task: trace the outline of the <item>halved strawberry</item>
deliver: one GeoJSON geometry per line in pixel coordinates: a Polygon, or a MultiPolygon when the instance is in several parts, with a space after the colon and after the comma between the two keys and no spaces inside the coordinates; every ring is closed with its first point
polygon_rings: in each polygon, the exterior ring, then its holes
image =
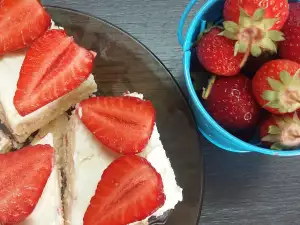
{"type": "Polygon", "coordinates": [[[35,40],[39,37],[50,27],[51,23],[51,18],[37,0],[20,0],[16,1],[8,0],[2,0],[0,3],[0,30],[2,31],[0,37],[0,54],[17,50],[29,46],[35,40]]]}
{"type": "Polygon", "coordinates": [[[145,101],[135,97],[122,96],[120,97],[96,97],[85,100],[80,103],[77,112],[85,125],[99,140],[102,144],[114,151],[123,154],[136,154],[141,152],[146,146],[151,136],[155,121],[155,109],[150,101],[145,101]]]}
{"type": "Polygon", "coordinates": [[[76,88],[87,79],[93,69],[94,53],[91,52],[81,47],[74,43],[72,38],[67,36],[65,32],[61,30],[49,30],[31,46],[27,53],[22,66],[17,86],[17,90],[14,97],[14,103],[16,108],[20,115],[24,116],[42,107],[76,88]]]}
{"type": "Polygon", "coordinates": [[[163,192],[163,185],[161,176],[156,171],[147,160],[141,157],[131,155],[133,156],[124,156],[116,160],[105,170],[99,183],[96,192],[89,205],[84,217],[84,225],[123,225],[128,224],[145,219],[153,213],[163,205],[165,201],[165,196],[163,192]]]}
{"type": "Polygon", "coordinates": [[[15,224],[21,222],[29,216],[33,211],[41,196],[52,170],[53,165],[54,151],[50,145],[37,145],[35,146],[29,146],[15,152],[8,153],[0,156],[0,224],[15,224]]]}

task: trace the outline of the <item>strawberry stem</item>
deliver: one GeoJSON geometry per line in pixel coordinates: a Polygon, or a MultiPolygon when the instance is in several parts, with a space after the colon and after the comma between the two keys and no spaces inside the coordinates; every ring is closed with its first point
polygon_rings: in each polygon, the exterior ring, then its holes
{"type": "Polygon", "coordinates": [[[207,88],[203,88],[202,98],[205,99],[207,99],[208,98],[214,83],[216,79],[216,77],[214,74],[209,80],[207,88]]]}
{"type": "Polygon", "coordinates": [[[251,49],[253,42],[253,35],[251,34],[249,34],[249,39],[246,52],[245,53],[242,61],[240,65],[240,68],[242,68],[246,63],[250,55],[251,49]]]}

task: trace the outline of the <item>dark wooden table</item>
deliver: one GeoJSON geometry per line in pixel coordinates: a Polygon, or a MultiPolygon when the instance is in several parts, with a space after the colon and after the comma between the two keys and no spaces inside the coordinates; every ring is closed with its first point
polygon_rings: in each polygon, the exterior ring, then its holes
{"type": "MultiPolygon", "coordinates": [[[[232,224],[243,225],[300,225],[300,157],[288,158],[282,158],[272,157],[255,154],[237,154],[221,151],[202,139],[202,143],[205,156],[206,174],[206,182],[201,224],[222,225],[232,224]]],[[[178,20],[188,1],[184,0],[44,0],[43,3],[78,10],[104,19],[118,26],[136,37],[158,56],[172,73],[184,89],[181,61],[182,52],[177,42],[176,32],[178,20]]],[[[204,0],[199,0],[198,9],[204,0]]]]}

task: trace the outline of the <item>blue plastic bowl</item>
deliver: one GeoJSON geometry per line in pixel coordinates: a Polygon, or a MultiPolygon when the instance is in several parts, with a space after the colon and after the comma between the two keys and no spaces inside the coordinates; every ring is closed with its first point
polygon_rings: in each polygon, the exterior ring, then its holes
{"type": "MultiPolygon", "coordinates": [[[[185,39],[183,37],[183,28],[188,15],[193,7],[197,2],[197,0],[191,0],[184,11],[179,23],[178,35],[178,39],[184,51],[184,57],[183,59],[185,80],[189,94],[189,101],[195,116],[199,130],[203,135],[207,139],[218,147],[228,151],[241,153],[250,152],[256,152],[269,155],[284,156],[295,156],[300,155],[300,150],[288,150],[280,151],[263,148],[246,142],[234,136],[219,125],[209,114],[203,106],[197,95],[192,82],[191,75],[191,62],[193,54],[192,46],[198,35],[201,32],[206,28],[206,22],[213,22],[217,23],[222,20],[222,13],[225,0],[209,0],[202,6],[193,19],[187,31],[185,39]]],[[[288,1],[291,2],[300,2],[300,0],[288,1]]]]}

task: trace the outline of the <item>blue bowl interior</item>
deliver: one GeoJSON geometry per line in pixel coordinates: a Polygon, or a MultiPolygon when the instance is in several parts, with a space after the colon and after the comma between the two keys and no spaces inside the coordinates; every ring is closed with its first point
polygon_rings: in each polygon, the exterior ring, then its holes
{"type": "MultiPolygon", "coordinates": [[[[201,102],[201,98],[196,97],[202,93],[197,93],[193,85],[191,77],[197,78],[198,82],[196,83],[201,83],[206,88],[210,73],[204,70],[198,61],[194,50],[192,47],[200,32],[204,31],[208,22],[219,23],[222,19],[222,15],[224,0],[211,0],[206,2],[194,18],[188,30],[184,46],[185,54],[184,60],[185,68],[185,77],[188,90],[190,94],[190,102],[195,113],[196,118],[198,122],[203,123],[199,127],[200,132],[211,142],[223,149],[236,152],[258,152],[269,155],[290,156],[300,155],[300,150],[278,151],[267,149],[262,147],[257,132],[253,134],[252,138],[247,140],[249,142],[246,142],[234,136],[221,127],[208,113],[203,106],[201,102]],[[219,137],[221,137],[219,141],[219,137]]],[[[201,86],[196,89],[201,91],[201,86]]]]}
{"type": "Polygon", "coordinates": [[[212,22],[216,23],[222,20],[223,8],[224,4],[224,0],[210,0],[205,3],[200,10],[193,20],[190,26],[194,31],[195,32],[188,32],[191,30],[189,29],[186,35],[186,40],[184,46],[184,50],[188,50],[191,49],[193,41],[195,41],[197,38],[200,32],[204,31],[205,27],[206,29],[207,22],[212,22]]]}

